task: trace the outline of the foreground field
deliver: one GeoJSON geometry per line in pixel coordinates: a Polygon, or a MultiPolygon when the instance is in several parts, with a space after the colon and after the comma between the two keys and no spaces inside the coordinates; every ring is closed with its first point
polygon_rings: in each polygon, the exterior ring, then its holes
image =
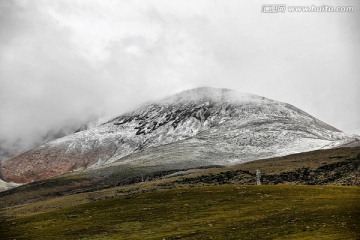
{"type": "Polygon", "coordinates": [[[197,186],[193,187],[180,185],[168,190],[158,189],[152,192],[133,194],[66,207],[62,209],[10,218],[6,218],[1,221],[0,233],[1,239],[360,239],[360,187],[304,186],[278,185],[274,186],[245,186],[236,185],[206,186],[197,186]]]}

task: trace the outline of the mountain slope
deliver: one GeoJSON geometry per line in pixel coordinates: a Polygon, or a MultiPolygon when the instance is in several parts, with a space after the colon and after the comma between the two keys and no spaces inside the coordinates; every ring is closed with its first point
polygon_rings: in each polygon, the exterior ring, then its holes
{"type": "Polygon", "coordinates": [[[349,136],[288,104],[275,101],[254,95],[239,93],[226,89],[199,88],[185,91],[157,102],[147,104],[130,113],[122,115],[104,124],[52,141],[9,160],[1,162],[0,170],[1,178],[6,181],[21,182],[29,182],[48,178],[79,169],[105,167],[124,164],[138,166],[172,165],[181,166],[203,166],[216,164],[225,165],[305,151],[328,147],[335,147],[353,140],[349,136]]]}

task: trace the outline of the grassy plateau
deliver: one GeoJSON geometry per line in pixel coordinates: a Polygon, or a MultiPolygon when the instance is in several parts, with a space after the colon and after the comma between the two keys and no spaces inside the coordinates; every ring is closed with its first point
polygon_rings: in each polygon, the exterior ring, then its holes
{"type": "Polygon", "coordinates": [[[87,203],[39,214],[35,214],[2,220],[0,233],[3,239],[360,239],[360,191],[359,187],[307,186],[291,186],[287,185],[265,186],[249,186],[221,185],[223,186],[179,187],[169,190],[160,190],[146,193],[123,196],[87,203]]]}

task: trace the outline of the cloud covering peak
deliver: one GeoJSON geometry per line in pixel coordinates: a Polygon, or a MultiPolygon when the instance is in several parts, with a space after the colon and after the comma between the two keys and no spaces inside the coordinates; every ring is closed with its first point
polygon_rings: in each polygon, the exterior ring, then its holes
{"type": "MultiPolygon", "coordinates": [[[[360,115],[359,107],[360,71],[357,65],[360,55],[359,12],[357,8],[353,14],[296,14],[270,15],[262,14],[260,10],[265,1],[197,1],[193,2],[175,1],[124,1],[65,0],[55,1],[4,0],[0,2],[0,136],[2,146],[16,146],[22,151],[32,146],[49,131],[60,130],[65,126],[72,129],[91,119],[106,115],[116,115],[129,110],[145,101],[159,98],[182,90],[201,86],[224,87],[243,92],[247,92],[294,104],[324,121],[346,131],[348,126],[359,121],[360,115]]],[[[334,0],[327,4],[338,4],[334,0]]],[[[359,2],[351,1],[357,7],[359,2]]]]}

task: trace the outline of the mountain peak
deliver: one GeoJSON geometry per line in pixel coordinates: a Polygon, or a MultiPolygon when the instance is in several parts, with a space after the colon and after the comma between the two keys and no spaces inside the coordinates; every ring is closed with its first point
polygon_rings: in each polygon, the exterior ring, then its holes
{"type": "Polygon", "coordinates": [[[197,88],[186,90],[165,98],[157,102],[161,104],[175,104],[192,102],[207,101],[212,103],[215,102],[221,103],[222,102],[236,103],[247,102],[252,102],[265,100],[266,98],[261,97],[253,94],[237,92],[237,91],[225,88],[198,87],[200,88],[197,88]]]}

